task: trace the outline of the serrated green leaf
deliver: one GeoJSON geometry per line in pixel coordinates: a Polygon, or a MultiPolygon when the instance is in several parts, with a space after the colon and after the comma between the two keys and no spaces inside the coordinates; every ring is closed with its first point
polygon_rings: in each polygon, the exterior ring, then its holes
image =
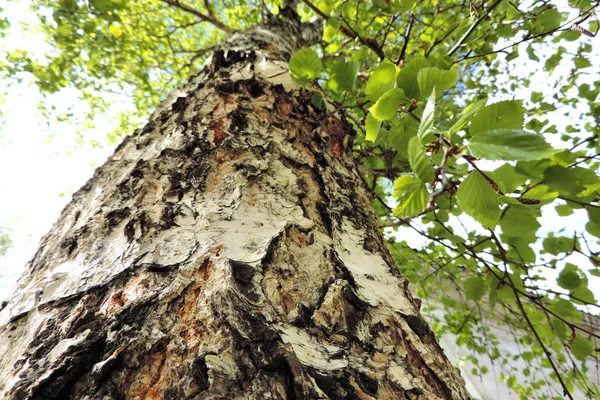
{"type": "Polygon", "coordinates": [[[573,210],[570,206],[566,205],[557,205],[555,208],[555,210],[559,216],[564,217],[564,216],[568,216],[573,214],[573,210]]]}
{"type": "Polygon", "coordinates": [[[532,237],[532,242],[535,241],[535,233],[541,226],[537,218],[537,215],[531,212],[511,207],[504,213],[499,224],[502,229],[503,234],[511,237],[522,238],[529,235],[532,237]]]}
{"type": "Polygon", "coordinates": [[[594,294],[586,285],[582,284],[577,287],[577,288],[570,291],[573,298],[573,302],[579,304],[586,304],[584,303],[592,304],[596,304],[597,302],[594,294]]]}
{"type": "Polygon", "coordinates": [[[470,277],[465,280],[463,284],[464,289],[467,300],[472,300],[476,301],[481,299],[485,293],[486,289],[484,280],[480,277],[470,277]]]}
{"type": "Polygon", "coordinates": [[[550,233],[548,237],[544,239],[543,243],[543,247],[546,252],[553,255],[557,255],[560,253],[567,253],[573,251],[575,243],[573,238],[565,237],[555,237],[553,233],[550,233]]]}
{"type": "Polygon", "coordinates": [[[526,49],[526,51],[530,60],[539,62],[540,60],[535,53],[535,52],[532,46],[530,44],[526,49]]]}
{"type": "Polygon", "coordinates": [[[551,325],[557,337],[563,340],[566,338],[567,334],[567,325],[562,321],[555,317],[552,317],[551,321],[551,325]]]}
{"type": "Polygon", "coordinates": [[[457,201],[462,210],[486,227],[491,229],[495,227],[501,214],[499,196],[492,188],[486,179],[479,173],[479,172],[475,171],[470,173],[468,177],[461,183],[457,192],[457,201]]]}
{"type": "Polygon", "coordinates": [[[313,50],[309,48],[302,48],[295,53],[291,58],[289,64],[290,71],[293,77],[304,82],[310,81],[316,79],[321,74],[322,68],[322,63],[317,53],[313,50]]]}
{"type": "Polygon", "coordinates": [[[422,144],[427,144],[433,139],[434,135],[433,133],[435,108],[435,100],[436,90],[434,89],[429,98],[422,114],[417,134],[422,144]]]}
{"type": "Polygon", "coordinates": [[[568,300],[560,298],[553,303],[550,307],[551,310],[559,316],[565,318],[573,317],[572,316],[577,313],[577,310],[573,304],[573,303],[568,300]]]}
{"type": "Polygon", "coordinates": [[[417,78],[419,71],[425,68],[429,68],[431,66],[428,60],[421,56],[411,57],[411,58],[400,70],[397,76],[397,87],[402,88],[408,98],[418,98],[420,93],[417,78]]]}
{"type": "Polygon", "coordinates": [[[471,120],[471,124],[469,128],[469,133],[472,137],[484,131],[499,129],[522,129],[524,122],[524,111],[521,100],[513,100],[511,101],[503,101],[488,105],[475,115],[471,120]]]}
{"type": "Polygon", "coordinates": [[[547,32],[557,28],[560,26],[562,18],[560,13],[555,8],[551,8],[544,11],[538,15],[535,23],[537,28],[538,32],[547,32]]]}
{"type": "Polygon", "coordinates": [[[352,90],[354,87],[358,73],[360,65],[358,61],[342,61],[334,64],[332,68],[332,76],[330,82],[329,87],[336,91],[345,90],[352,90]]]}
{"type": "Polygon", "coordinates": [[[393,117],[398,111],[399,106],[405,98],[403,89],[396,88],[389,90],[382,95],[373,106],[370,107],[369,110],[373,116],[377,119],[382,121],[387,120],[393,117]]]}
{"type": "Polygon", "coordinates": [[[581,192],[585,189],[579,180],[577,173],[572,169],[557,165],[555,165],[546,169],[544,173],[543,182],[545,184],[551,188],[563,194],[571,195],[575,195],[581,192]]]}
{"type": "Polygon", "coordinates": [[[515,129],[496,129],[480,132],[470,140],[469,147],[471,153],[477,157],[492,160],[535,160],[548,157],[556,151],[539,135],[534,134],[515,129]]]}
{"type": "Polygon", "coordinates": [[[572,354],[578,359],[582,361],[586,359],[594,350],[594,345],[592,339],[582,336],[582,334],[578,334],[575,338],[571,343],[570,346],[572,354]]]}
{"type": "Polygon", "coordinates": [[[593,221],[589,221],[588,223],[587,221],[585,228],[588,233],[596,237],[596,238],[600,238],[600,224],[593,221]]]}
{"type": "Polygon", "coordinates": [[[394,210],[394,215],[400,218],[406,218],[416,216],[425,210],[427,206],[429,195],[429,193],[424,183],[413,177],[408,175],[404,175],[395,180],[394,186],[394,195],[398,201],[398,205],[394,210]]]}
{"type": "Polygon", "coordinates": [[[481,110],[486,105],[487,99],[483,99],[475,102],[471,104],[463,110],[460,117],[452,126],[448,131],[448,134],[451,135],[459,131],[469,122],[471,118],[481,110]]]}
{"type": "Polygon", "coordinates": [[[567,290],[573,290],[577,288],[581,284],[582,280],[580,276],[576,272],[572,271],[565,271],[563,270],[557,279],[557,284],[561,287],[567,290]]]}
{"type": "Polygon", "coordinates": [[[506,193],[510,193],[514,192],[517,188],[521,186],[527,181],[528,177],[517,172],[515,167],[508,163],[505,163],[492,172],[497,180],[498,185],[501,187],[502,191],[506,193]]]}
{"type": "Polygon", "coordinates": [[[406,114],[401,114],[398,124],[393,126],[390,130],[389,142],[392,147],[396,149],[401,157],[408,159],[408,144],[411,138],[417,136],[418,122],[408,115],[406,114]]]}
{"type": "Polygon", "coordinates": [[[423,146],[417,137],[413,137],[409,142],[408,151],[408,157],[411,168],[419,180],[425,183],[432,182],[434,178],[434,170],[432,165],[424,150],[423,146]]]}
{"type": "Polygon", "coordinates": [[[456,85],[458,77],[458,72],[456,69],[446,70],[435,68],[423,68],[418,72],[417,79],[420,93],[422,97],[428,96],[433,91],[434,87],[439,96],[446,90],[456,85]]]}
{"type": "Polygon", "coordinates": [[[365,94],[370,101],[377,101],[378,98],[386,92],[394,87],[398,69],[395,64],[391,63],[389,60],[385,60],[377,66],[372,72],[367,82],[365,89],[365,94]]]}
{"type": "Polygon", "coordinates": [[[372,142],[375,142],[378,136],[381,125],[382,122],[374,117],[370,112],[367,116],[365,121],[366,139],[372,142]]]}
{"type": "Polygon", "coordinates": [[[416,1],[417,0],[395,0],[393,3],[395,12],[398,13],[403,13],[411,9],[414,5],[416,1]]]}

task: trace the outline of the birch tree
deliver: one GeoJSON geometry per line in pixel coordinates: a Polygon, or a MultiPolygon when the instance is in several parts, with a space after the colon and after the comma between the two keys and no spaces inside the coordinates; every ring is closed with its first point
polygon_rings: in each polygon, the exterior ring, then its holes
{"type": "MultiPolygon", "coordinates": [[[[9,53],[0,66],[0,75],[15,82],[27,75],[47,97],[73,86],[89,106],[88,123],[110,106],[104,94],[121,92],[136,103],[137,112],[121,114],[118,130],[107,135],[108,142],[122,141],[112,156],[74,196],[27,266],[15,292],[0,315],[0,395],[12,399],[38,398],[357,399],[469,399],[458,369],[450,364],[434,335],[451,333],[469,351],[474,375],[488,373],[477,361],[484,356],[501,365],[501,379],[522,398],[598,398],[598,382],[589,379],[588,361],[595,359],[599,336],[592,315],[598,312],[592,281],[598,272],[598,170],[599,84],[586,78],[598,72],[592,41],[598,31],[597,2],[418,2],[407,0],[337,1],[192,1],[35,0],[32,7],[53,50],[42,60],[24,50],[9,53]],[[583,214],[586,222],[572,232],[538,233],[550,209],[564,217],[583,214]],[[508,355],[488,329],[498,323],[512,331],[521,353],[508,355]],[[409,282],[421,296],[443,308],[443,318],[423,317],[420,301],[410,293],[409,282]],[[405,241],[419,234],[426,244],[417,249],[405,241]],[[510,364],[518,358],[528,363],[523,370],[510,364]],[[518,68],[526,57],[536,67],[518,68]],[[541,90],[541,71],[550,76],[541,90]]],[[[53,124],[66,119],[45,103],[39,106],[53,124]]],[[[0,19],[0,33],[11,21],[0,19]]]]}

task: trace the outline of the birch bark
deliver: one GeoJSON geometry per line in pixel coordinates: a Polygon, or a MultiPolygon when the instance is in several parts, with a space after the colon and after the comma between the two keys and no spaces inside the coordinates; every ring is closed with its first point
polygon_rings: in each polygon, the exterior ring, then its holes
{"type": "Polygon", "coordinates": [[[290,16],[230,37],[200,73],[168,97],[144,128],[126,139],[86,185],[76,193],[38,249],[9,304],[0,312],[0,397],[12,399],[409,399],[468,399],[459,371],[448,362],[429,327],[419,316],[419,303],[408,292],[406,280],[399,275],[378,229],[377,220],[351,154],[351,126],[334,110],[313,109],[309,96],[290,79],[286,62],[295,50],[320,38],[318,28],[300,24],[291,11],[290,16]]]}

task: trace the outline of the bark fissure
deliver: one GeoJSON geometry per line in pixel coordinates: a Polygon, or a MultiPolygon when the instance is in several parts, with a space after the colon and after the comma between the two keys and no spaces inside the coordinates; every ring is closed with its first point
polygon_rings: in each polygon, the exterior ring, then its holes
{"type": "Polygon", "coordinates": [[[15,362],[0,367],[0,394],[7,398],[98,398],[295,399],[363,399],[386,398],[467,398],[461,377],[445,358],[431,331],[420,320],[418,306],[399,275],[377,229],[377,220],[351,154],[351,128],[338,113],[313,109],[309,96],[287,74],[285,60],[312,35],[297,21],[272,21],[270,25],[233,35],[200,73],[175,92],[156,110],[147,126],[123,142],[109,160],[77,194],[40,246],[14,298],[0,314],[0,355],[15,362]]]}

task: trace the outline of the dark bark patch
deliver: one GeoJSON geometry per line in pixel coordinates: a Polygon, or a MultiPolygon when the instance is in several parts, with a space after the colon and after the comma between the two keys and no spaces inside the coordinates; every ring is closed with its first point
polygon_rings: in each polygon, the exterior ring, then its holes
{"type": "Polygon", "coordinates": [[[145,210],[136,215],[125,225],[124,229],[124,233],[128,241],[131,242],[135,238],[136,234],[136,230],[139,230],[141,237],[146,236],[153,227],[154,225],[151,219],[145,210]]]}
{"type": "Polygon", "coordinates": [[[192,365],[192,376],[198,388],[198,391],[201,392],[208,390],[210,386],[208,374],[209,369],[206,363],[205,356],[201,356],[194,361],[192,365]]]}
{"type": "Polygon", "coordinates": [[[252,301],[258,301],[260,297],[254,290],[253,279],[256,272],[252,266],[246,263],[232,260],[230,261],[232,276],[237,285],[240,290],[246,297],[252,301]]]}
{"type": "Polygon", "coordinates": [[[230,131],[237,133],[241,133],[241,132],[245,131],[248,126],[247,115],[246,115],[248,110],[242,107],[238,107],[227,115],[230,121],[230,126],[229,124],[230,131]]]}
{"type": "Polygon", "coordinates": [[[182,185],[182,178],[180,173],[175,173],[169,177],[169,188],[163,196],[162,200],[165,201],[170,198],[176,198],[178,203],[183,198],[184,192],[182,185]]]}
{"type": "Polygon", "coordinates": [[[107,213],[105,217],[105,222],[107,230],[109,231],[113,229],[121,223],[124,219],[129,217],[131,213],[131,209],[128,207],[119,209],[113,210],[107,213]]]}
{"type": "Polygon", "coordinates": [[[243,81],[243,84],[247,92],[248,92],[251,97],[256,98],[261,96],[265,94],[265,92],[260,82],[253,78],[243,81]]]}
{"type": "Polygon", "coordinates": [[[158,226],[160,230],[166,230],[172,227],[178,226],[175,221],[178,215],[180,214],[181,206],[177,204],[166,204],[162,212],[160,217],[160,221],[158,226]]]}
{"type": "Polygon", "coordinates": [[[406,321],[412,330],[418,335],[421,340],[423,340],[432,335],[431,331],[428,326],[422,318],[418,316],[411,316],[413,315],[404,317],[406,321]]]}
{"type": "Polygon", "coordinates": [[[227,81],[225,82],[220,83],[216,86],[216,90],[219,94],[223,95],[227,95],[238,94],[239,90],[238,83],[233,81],[227,81]]]}
{"type": "Polygon", "coordinates": [[[78,240],[76,236],[72,236],[65,238],[61,243],[61,249],[62,249],[66,252],[66,256],[69,257],[74,253],[78,246],[78,240]]]}
{"type": "Polygon", "coordinates": [[[348,382],[348,376],[323,375],[320,373],[316,372],[312,375],[320,389],[332,400],[361,400],[356,394],[353,387],[348,382]]]}
{"type": "Polygon", "coordinates": [[[94,364],[102,359],[104,355],[105,345],[105,338],[103,333],[97,333],[92,337],[87,339],[80,344],[70,347],[63,365],[52,373],[48,380],[43,383],[33,391],[32,399],[66,399],[73,398],[77,391],[78,383],[85,374],[89,372],[94,364]]]}
{"type": "Polygon", "coordinates": [[[286,400],[295,400],[298,398],[297,394],[296,385],[293,372],[291,367],[288,361],[283,355],[278,355],[272,359],[270,363],[266,369],[268,371],[276,371],[283,375],[284,380],[284,384],[286,395],[286,400]]]}
{"type": "Polygon", "coordinates": [[[378,393],[378,382],[377,380],[372,378],[365,374],[359,372],[358,377],[358,382],[362,390],[366,392],[368,394],[375,397],[378,393]]]}
{"type": "Polygon", "coordinates": [[[226,68],[234,64],[242,62],[254,62],[256,59],[256,54],[253,50],[248,52],[241,50],[230,50],[226,51],[219,49],[214,52],[210,69],[213,74],[217,72],[223,68],[226,68]]]}

